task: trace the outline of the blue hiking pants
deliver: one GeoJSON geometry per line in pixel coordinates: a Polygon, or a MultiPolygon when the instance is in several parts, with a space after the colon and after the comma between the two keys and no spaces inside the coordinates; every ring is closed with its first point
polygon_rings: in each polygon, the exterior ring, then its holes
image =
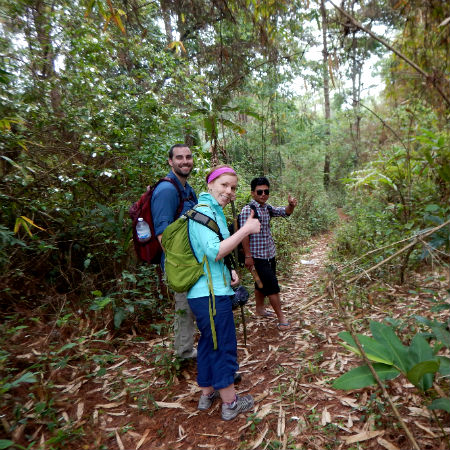
{"type": "Polygon", "coordinates": [[[214,320],[217,339],[217,350],[214,349],[208,305],[209,301],[209,297],[201,297],[188,299],[190,307],[196,318],[197,325],[201,334],[198,345],[197,364],[198,373],[197,378],[198,385],[201,387],[207,387],[211,386],[216,390],[226,388],[234,382],[234,374],[239,368],[237,361],[237,343],[234,319],[232,311],[231,298],[228,296],[215,296],[216,313],[214,320]]]}

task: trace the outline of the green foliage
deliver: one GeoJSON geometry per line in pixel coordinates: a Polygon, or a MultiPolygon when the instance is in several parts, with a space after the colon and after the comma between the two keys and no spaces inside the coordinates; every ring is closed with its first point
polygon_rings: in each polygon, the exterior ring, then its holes
{"type": "Polygon", "coordinates": [[[181,364],[181,359],[167,352],[165,348],[157,345],[152,348],[152,353],[155,357],[154,362],[158,374],[163,377],[166,386],[170,386],[174,381],[176,377],[180,374],[181,364]]]}
{"type": "MultiPolygon", "coordinates": [[[[374,361],[373,368],[381,380],[389,380],[402,374],[421,391],[426,391],[432,387],[435,374],[440,371],[443,375],[448,371],[444,367],[441,368],[441,361],[449,359],[444,357],[438,357],[425,339],[419,333],[414,336],[409,347],[404,346],[391,327],[380,322],[370,321],[370,327],[373,338],[360,334],[356,334],[368,359],[374,361]]],[[[338,389],[351,390],[377,384],[368,366],[364,365],[351,370],[334,381],[333,386],[338,389]]],[[[349,332],[340,332],[339,337],[346,342],[345,347],[356,354],[362,355],[349,332]]]]}
{"type": "Polygon", "coordinates": [[[9,259],[10,254],[13,249],[12,246],[20,246],[25,247],[26,245],[23,241],[15,238],[14,233],[7,228],[0,224],[0,267],[4,267],[7,263],[9,259]]]}
{"type": "MultiPolygon", "coordinates": [[[[372,385],[376,383],[372,374],[368,366],[364,365],[351,370],[333,382],[333,387],[337,389],[350,390],[363,388],[372,385]]],[[[396,377],[401,373],[390,365],[379,363],[375,363],[372,365],[381,380],[389,380],[396,377]]]]}
{"type": "Polygon", "coordinates": [[[450,398],[438,398],[440,399],[436,399],[427,407],[431,410],[438,409],[443,410],[449,413],[450,413],[450,398]]]}
{"type": "MultiPolygon", "coordinates": [[[[406,147],[393,146],[387,150],[380,150],[377,158],[343,180],[351,190],[353,202],[349,209],[353,220],[341,230],[336,239],[335,257],[358,257],[365,253],[372,252],[361,263],[375,265],[381,258],[381,254],[372,251],[380,247],[388,247],[383,251],[386,258],[396,250],[388,244],[403,242],[405,237],[409,236],[413,237],[441,224],[449,218],[450,206],[443,199],[448,198],[450,191],[450,183],[446,167],[450,166],[449,141],[448,132],[422,128],[417,130],[406,147]]],[[[398,259],[390,264],[398,264],[401,281],[408,263],[415,266],[430,258],[434,258],[436,251],[449,251],[449,228],[445,227],[427,238],[428,245],[420,251],[418,247],[403,255],[404,260],[398,259]]],[[[386,274],[383,270],[388,269],[392,274],[392,266],[386,267],[378,274],[386,274]]],[[[433,117],[432,113],[425,109],[421,113],[433,117]]]]}
{"type": "MultiPolygon", "coordinates": [[[[439,322],[436,320],[430,320],[425,317],[421,316],[415,316],[416,321],[420,324],[422,324],[428,327],[432,330],[432,333],[422,333],[423,338],[431,338],[435,340],[448,348],[450,347],[450,334],[447,328],[449,323],[443,322],[439,322]]],[[[448,303],[442,302],[441,305],[448,309],[450,308],[450,304],[449,306],[448,303]]]]}
{"type": "Polygon", "coordinates": [[[412,60],[425,72],[434,77],[434,83],[425,82],[425,77],[421,75],[403,59],[393,53],[386,63],[383,73],[386,83],[386,97],[398,105],[416,98],[421,98],[436,111],[441,122],[444,123],[448,120],[450,107],[448,94],[449,90],[448,77],[446,77],[450,66],[450,58],[448,50],[450,42],[449,33],[442,32],[442,27],[450,13],[450,6],[446,2],[432,3],[424,3],[417,0],[413,0],[404,8],[394,8],[392,12],[397,22],[402,24],[402,30],[395,38],[398,47],[404,56],[412,60]],[[446,101],[439,92],[446,94],[446,101]]]}
{"type": "Polygon", "coordinates": [[[114,328],[119,329],[124,321],[132,322],[144,318],[151,321],[160,319],[166,316],[163,293],[158,291],[159,288],[153,284],[149,283],[149,279],[152,275],[155,269],[147,265],[140,265],[134,273],[124,270],[121,275],[114,283],[107,295],[103,295],[101,291],[96,290],[91,292],[93,298],[89,301],[90,305],[89,309],[97,312],[103,315],[105,323],[112,317],[114,328]]]}
{"type": "Polygon", "coordinates": [[[6,379],[0,380],[0,394],[4,394],[4,393],[21,385],[22,384],[27,383],[32,384],[37,382],[37,378],[36,378],[34,373],[28,372],[26,372],[17,379],[11,382],[6,382],[6,379]]]}

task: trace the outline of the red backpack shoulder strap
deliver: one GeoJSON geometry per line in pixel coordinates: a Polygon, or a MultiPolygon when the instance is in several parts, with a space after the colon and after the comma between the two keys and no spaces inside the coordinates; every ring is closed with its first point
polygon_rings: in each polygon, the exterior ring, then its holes
{"type": "Polygon", "coordinates": [[[181,190],[179,187],[177,182],[173,179],[169,177],[164,177],[156,184],[158,184],[164,181],[168,181],[169,182],[175,187],[179,196],[179,204],[176,211],[174,219],[175,221],[181,214],[181,212],[183,208],[184,202],[183,195],[181,190]]]}

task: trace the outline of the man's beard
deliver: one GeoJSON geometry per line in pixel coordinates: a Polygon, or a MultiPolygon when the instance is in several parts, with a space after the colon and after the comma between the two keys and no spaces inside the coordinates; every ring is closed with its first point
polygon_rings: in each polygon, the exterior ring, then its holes
{"type": "Polygon", "coordinates": [[[180,177],[187,178],[190,174],[193,168],[194,167],[189,167],[189,172],[187,174],[183,172],[182,171],[181,169],[177,167],[173,167],[173,172],[174,170],[175,174],[179,175],[180,177]]]}

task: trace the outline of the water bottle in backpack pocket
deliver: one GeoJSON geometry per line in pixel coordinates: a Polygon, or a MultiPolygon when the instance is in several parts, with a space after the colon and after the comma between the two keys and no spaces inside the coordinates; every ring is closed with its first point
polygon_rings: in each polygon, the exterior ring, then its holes
{"type": "Polygon", "coordinates": [[[179,197],[179,204],[175,216],[176,219],[181,213],[184,203],[181,191],[175,181],[168,177],[161,179],[143,193],[138,201],[132,204],[129,210],[129,214],[132,221],[132,230],[133,242],[136,254],[139,260],[152,264],[160,264],[161,261],[162,249],[158,239],[155,233],[151,208],[151,202],[153,193],[158,185],[162,182],[170,182],[177,190],[179,197]],[[139,238],[138,225],[139,223],[138,219],[143,219],[147,224],[149,228],[147,239],[142,240],[139,238]]]}
{"type": "Polygon", "coordinates": [[[143,243],[149,241],[151,237],[151,233],[150,228],[147,222],[141,217],[137,220],[136,231],[139,242],[143,243]]]}

